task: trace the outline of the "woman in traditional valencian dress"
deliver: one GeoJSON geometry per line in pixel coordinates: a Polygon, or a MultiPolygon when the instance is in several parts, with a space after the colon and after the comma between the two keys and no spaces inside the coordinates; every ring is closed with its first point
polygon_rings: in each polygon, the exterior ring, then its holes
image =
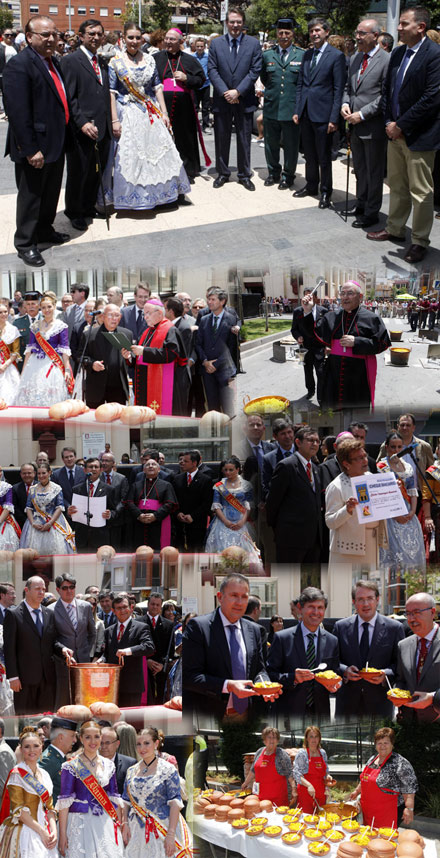
{"type": "Polygon", "coordinates": [[[189,192],[190,184],[170,131],[171,127],[163,95],[163,87],[159,79],[153,57],[141,51],[142,37],[140,27],[128,21],[124,26],[125,51],[112,58],[109,64],[109,78],[112,102],[113,129],[116,137],[120,132],[119,142],[115,145],[114,159],[110,158],[104,174],[104,188],[106,202],[113,203],[115,209],[148,210],[160,205],[175,202],[179,196],[189,192]]]}
{"type": "Polygon", "coordinates": [[[122,798],[128,803],[128,841],[125,852],[125,858],[169,858],[177,854],[183,858],[192,858],[190,834],[187,825],[180,813],[183,803],[181,799],[179,774],[174,766],[158,755],[160,741],[154,728],[149,727],[140,731],[137,738],[137,751],[142,760],[128,769],[122,798]]]}
{"type": "Polygon", "coordinates": [[[82,753],[62,765],[61,774],[61,789],[56,808],[59,814],[59,852],[64,858],[123,858],[122,817],[123,802],[118,792],[114,762],[99,755],[101,740],[101,727],[96,721],[85,721],[80,728],[80,738],[82,746],[82,753]]]}
{"type": "Polygon", "coordinates": [[[71,351],[69,345],[67,324],[55,318],[56,302],[52,296],[44,295],[40,307],[43,319],[35,321],[31,326],[29,342],[25,352],[25,358],[18,391],[14,404],[22,406],[48,406],[64,400],[73,392],[73,379],[69,362],[71,351]]]}
{"type": "Polygon", "coordinates": [[[20,339],[20,334],[17,328],[8,321],[9,315],[9,310],[6,304],[0,302],[0,399],[3,399],[7,405],[11,405],[16,395],[20,379],[19,373],[16,367],[16,361],[20,359],[19,343],[20,339]]]}
{"type": "Polygon", "coordinates": [[[26,513],[28,520],[24,525],[20,541],[20,548],[33,548],[43,555],[70,554],[75,553],[75,545],[74,534],[63,513],[65,508],[63,496],[60,486],[50,480],[51,470],[48,465],[43,464],[38,467],[38,483],[30,487],[26,507],[26,513]]]}
{"type": "Polygon", "coordinates": [[[0,550],[14,551],[18,549],[21,532],[20,528],[14,517],[14,509],[12,493],[12,485],[7,482],[4,478],[2,469],[0,466],[0,550]]]}
{"type": "Polygon", "coordinates": [[[253,492],[251,484],[240,477],[241,466],[239,459],[233,455],[224,463],[223,470],[225,477],[219,482],[215,484],[212,508],[215,515],[209,529],[205,549],[206,553],[219,553],[229,546],[235,545],[247,551],[251,561],[261,562],[258,551],[253,541],[248,522],[253,500],[253,492]]]}
{"type": "Polygon", "coordinates": [[[23,729],[19,738],[22,760],[11,771],[4,791],[1,811],[0,844],[0,858],[58,858],[56,819],[52,798],[53,786],[49,774],[38,766],[38,761],[42,751],[42,742],[36,728],[28,726],[23,729]]]}

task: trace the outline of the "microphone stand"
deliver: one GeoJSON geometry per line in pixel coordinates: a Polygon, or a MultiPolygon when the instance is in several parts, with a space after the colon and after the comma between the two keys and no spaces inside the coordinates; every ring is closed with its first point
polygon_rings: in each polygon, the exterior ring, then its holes
{"type": "Polygon", "coordinates": [[[173,624],[173,628],[172,628],[168,647],[166,657],[165,657],[163,669],[165,678],[163,698],[162,701],[163,704],[165,702],[166,694],[166,674],[169,662],[171,661],[171,645],[174,644],[174,634],[176,629],[180,622],[180,620],[176,620],[173,624]]]}
{"type": "Polygon", "coordinates": [[[90,512],[90,486],[91,478],[89,473],[86,478],[87,494],[87,510],[85,514],[87,521],[87,547],[89,547],[90,523],[91,518],[93,517],[93,513],[90,512]]]}

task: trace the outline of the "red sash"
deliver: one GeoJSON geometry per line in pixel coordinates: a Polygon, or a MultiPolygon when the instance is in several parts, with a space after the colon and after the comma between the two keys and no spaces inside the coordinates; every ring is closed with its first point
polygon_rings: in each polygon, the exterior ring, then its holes
{"type": "MultiPolygon", "coordinates": [[[[67,528],[64,528],[57,519],[53,524],[54,529],[61,533],[65,540],[71,543],[74,552],[76,551],[75,534],[66,521],[67,528]]],[[[31,500],[34,507],[36,511],[43,519],[46,523],[50,520],[51,516],[38,506],[34,492],[31,496],[31,500]]]]}
{"type": "Polygon", "coordinates": [[[2,366],[6,361],[10,359],[11,355],[11,352],[7,344],[0,340],[0,354],[1,362],[2,366]]]}
{"type": "Polygon", "coordinates": [[[77,758],[73,761],[73,767],[78,777],[87,788],[91,794],[112,820],[114,827],[115,841],[118,845],[118,830],[120,823],[115,809],[109,797],[102,786],[99,783],[95,777],[85,765],[77,758]]]}
{"type": "Polygon", "coordinates": [[[396,479],[400,479],[400,487],[401,493],[404,499],[410,507],[411,503],[410,497],[403,481],[400,476],[398,472],[392,470],[392,469],[388,463],[382,461],[377,464],[377,467],[381,472],[394,473],[396,477],[396,479]]]}
{"type": "MultiPolygon", "coordinates": [[[[9,512],[7,519],[3,523],[1,532],[3,535],[5,528],[6,524],[10,524],[13,528],[19,540],[21,536],[21,529],[20,527],[12,515],[9,512]]],[[[3,511],[3,507],[0,503],[0,516],[3,511]]]]}
{"type": "MultiPolygon", "coordinates": [[[[145,840],[147,844],[152,833],[157,840],[161,834],[164,839],[168,832],[159,819],[150,811],[140,806],[135,800],[131,794],[128,784],[126,782],[126,789],[131,803],[135,811],[145,822],[145,840]]],[[[190,841],[188,827],[183,817],[180,814],[180,821],[183,834],[184,843],[180,843],[175,835],[175,844],[177,851],[175,858],[184,858],[184,856],[191,858],[193,852],[190,841]]]]}
{"type": "MultiPolygon", "coordinates": [[[[48,341],[44,339],[39,331],[35,333],[35,337],[39,345],[52,362],[53,366],[55,366],[62,372],[69,395],[73,394],[74,384],[74,380],[71,374],[67,375],[62,360],[58,354],[48,341]]],[[[48,377],[53,367],[50,367],[46,375],[48,377]]]]}
{"type": "Polygon", "coordinates": [[[236,497],[225,488],[224,484],[221,481],[217,483],[216,482],[215,487],[221,495],[231,506],[242,514],[242,515],[246,513],[246,509],[236,497]]]}
{"type": "MultiPolygon", "coordinates": [[[[135,405],[146,405],[153,409],[157,414],[172,414],[172,407],[174,380],[174,362],[162,364],[151,364],[143,361],[142,355],[137,357],[137,365],[146,367],[147,375],[147,402],[139,402],[137,388],[135,394],[135,405]]],[[[162,348],[169,330],[172,326],[172,322],[165,318],[155,327],[153,335],[148,347],[157,348],[162,348]]],[[[143,344],[147,336],[151,334],[151,328],[147,328],[139,340],[139,345],[143,344]]]]}
{"type": "Polygon", "coordinates": [[[50,795],[41,782],[30,773],[16,765],[9,773],[2,794],[0,810],[0,824],[2,824],[6,818],[10,817],[10,800],[9,793],[7,789],[7,785],[10,777],[14,772],[18,772],[25,782],[31,786],[39,797],[42,802],[47,829],[50,834],[50,829],[47,811],[47,804],[50,799],[50,795]]]}

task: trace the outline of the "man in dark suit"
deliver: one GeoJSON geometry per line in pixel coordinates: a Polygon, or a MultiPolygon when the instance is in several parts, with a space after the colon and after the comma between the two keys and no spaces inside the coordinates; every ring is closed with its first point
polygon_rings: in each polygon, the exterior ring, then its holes
{"type": "Polygon", "coordinates": [[[80,283],[76,283],[71,285],[70,292],[72,299],[72,304],[67,308],[66,315],[66,323],[68,326],[69,341],[73,330],[76,325],[84,320],[84,312],[90,289],[86,284],[80,283]]]}
{"type": "Polygon", "coordinates": [[[100,607],[98,608],[97,613],[98,617],[103,620],[105,628],[115,623],[116,621],[116,617],[112,610],[112,603],[114,595],[111,591],[103,590],[98,595],[98,599],[100,607]]]}
{"type": "Polygon", "coordinates": [[[116,730],[111,727],[104,726],[101,731],[101,740],[100,751],[101,755],[112,761],[115,765],[117,785],[118,785],[118,792],[122,795],[125,780],[128,768],[136,764],[136,759],[119,753],[120,741],[116,730]]]}
{"type": "Polygon", "coordinates": [[[5,614],[8,609],[14,609],[16,596],[15,587],[12,582],[0,582],[0,625],[4,625],[5,614]]]}
{"type": "Polygon", "coordinates": [[[326,663],[326,669],[337,672],[339,667],[338,642],[335,636],[324,630],[323,622],[328,601],[323,591],[313,587],[306,587],[300,595],[301,621],[297,626],[285,629],[275,634],[270,649],[267,666],[271,681],[281,682],[285,690],[277,706],[288,717],[292,715],[296,721],[306,717],[328,722],[330,718],[329,691],[335,692],[340,688],[341,682],[339,678],[328,688],[315,681],[313,670],[322,662],[326,663]]]}
{"type": "Polygon", "coordinates": [[[93,327],[88,342],[84,360],[84,365],[87,374],[86,385],[86,401],[90,408],[95,408],[106,402],[118,402],[125,405],[129,397],[128,375],[127,364],[120,351],[105,338],[104,332],[121,332],[132,342],[132,331],[120,326],[121,314],[119,308],[112,304],[107,304],[102,315],[102,324],[98,327],[93,327]]]}
{"type": "Polygon", "coordinates": [[[219,719],[226,717],[233,719],[245,718],[249,710],[249,698],[255,695],[252,686],[253,682],[268,680],[263,657],[260,631],[255,624],[244,618],[249,598],[249,584],[247,578],[238,573],[233,573],[222,581],[217,597],[220,606],[214,612],[191,619],[186,626],[183,636],[182,661],[183,703],[184,711],[195,711],[209,713],[219,719]]]}
{"type": "Polygon", "coordinates": [[[321,502],[321,490],[319,468],[310,461],[317,453],[319,446],[319,438],[317,432],[308,426],[299,428],[295,434],[296,452],[291,456],[279,462],[274,471],[266,501],[267,523],[273,527],[276,545],[277,562],[314,564],[319,562],[322,539],[321,502]]]}
{"type": "Polygon", "coordinates": [[[14,509],[14,516],[18,524],[22,528],[27,519],[25,510],[30,486],[36,481],[36,471],[34,463],[23,463],[20,469],[20,481],[12,486],[12,494],[14,509]]]}
{"type": "Polygon", "coordinates": [[[122,547],[124,528],[126,517],[126,501],[129,491],[129,483],[126,477],[114,470],[115,462],[114,454],[105,452],[101,457],[101,465],[102,469],[100,478],[102,482],[111,487],[112,491],[112,499],[115,509],[115,514],[110,523],[110,544],[119,552],[122,547]]]}
{"type": "Polygon", "coordinates": [[[174,654],[173,638],[174,634],[174,623],[161,616],[163,597],[159,592],[151,592],[148,601],[147,613],[144,617],[144,622],[148,625],[153,642],[154,650],[154,658],[148,658],[148,692],[147,705],[162,704],[164,700],[167,675],[168,661],[174,654]]]}
{"type": "MultiPolygon", "coordinates": [[[[410,597],[405,605],[407,621],[413,634],[398,643],[398,654],[396,687],[414,692],[436,692],[440,687],[440,630],[438,625],[434,620],[436,613],[436,604],[432,595],[419,592],[410,597]]],[[[430,705],[423,709],[417,708],[412,710],[405,705],[400,708],[398,717],[405,721],[430,722],[436,721],[438,717],[431,700],[430,705]]]]}
{"type": "MultiPolygon", "coordinates": [[[[95,552],[103,544],[110,544],[110,523],[115,515],[115,508],[112,493],[112,489],[100,480],[101,466],[99,459],[91,457],[86,461],[86,479],[73,487],[73,495],[77,494],[85,497],[89,496],[90,500],[97,498],[106,497],[106,508],[102,515],[102,525],[90,527],[84,515],[84,522],[73,521],[76,541],[76,547],[79,552],[95,552]]],[[[77,508],[72,504],[67,509],[67,514],[71,517],[77,513],[77,508]]]]}
{"type": "MultiPolygon", "coordinates": [[[[291,330],[292,335],[297,341],[299,345],[307,350],[304,359],[304,370],[305,382],[307,390],[307,399],[311,399],[314,395],[315,391],[315,381],[313,371],[315,369],[316,377],[316,388],[318,403],[321,404],[325,349],[303,324],[304,318],[304,311],[301,305],[294,309],[293,314],[291,330]]],[[[316,292],[313,296],[313,306],[312,313],[315,321],[327,313],[327,309],[319,305],[319,299],[316,292]]],[[[303,294],[311,294],[312,290],[306,287],[303,294]]]]}
{"type": "Polygon", "coordinates": [[[275,449],[275,444],[269,441],[264,440],[265,430],[265,423],[262,415],[254,413],[249,415],[245,415],[242,431],[243,438],[233,446],[236,453],[243,465],[243,475],[246,480],[250,480],[252,476],[262,469],[264,455],[269,452],[275,449]]]}
{"type": "Polygon", "coordinates": [[[154,652],[154,646],[149,629],[146,624],[132,619],[130,604],[127,594],[120,593],[113,599],[112,608],[118,622],[105,630],[105,647],[103,661],[110,664],[122,664],[119,686],[118,705],[124,707],[139,706],[144,689],[143,658],[149,658],[154,652]]]}
{"type": "Polygon", "coordinates": [[[45,711],[53,711],[55,702],[55,689],[56,681],[53,654],[69,659],[73,652],[58,641],[53,612],[40,606],[46,592],[46,587],[42,578],[34,576],[26,581],[24,599],[14,611],[7,611],[4,623],[4,648],[6,676],[14,693],[14,707],[16,715],[29,714],[45,711]]]}
{"type": "Polygon", "coordinates": [[[197,450],[189,450],[184,453],[181,460],[182,473],[177,475],[172,482],[179,507],[179,511],[175,517],[176,535],[176,544],[180,551],[202,552],[207,530],[207,520],[210,513],[213,495],[212,481],[210,477],[206,476],[199,471],[200,455],[197,450]]]}
{"type": "MultiPolygon", "coordinates": [[[[75,578],[68,573],[63,573],[54,579],[59,598],[57,602],[51,604],[48,609],[53,612],[58,642],[72,650],[74,660],[78,663],[88,663],[91,659],[90,653],[94,651],[96,636],[96,629],[91,606],[88,602],[75,598],[76,582],[75,578]]],[[[57,682],[55,710],[71,702],[69,680],[69,673],[64,660],[56,658],[55,663],[57,682]]]]}
{"type": "Polygon", "coordinates": [[[233,393],[230,385],[237,372],[232,356],[232,352],[236,346],[235,335],[231,330],[232,320],[227,308],[227,293],[221,289],[211,289],[207,299],[209,314],[201,315],[195,342],[196,351],[202,364],[202,375],[208,410],[222,411],[232,417],[235,412],[233,393]]]}
{"type": "Polygon", "coordinates": [[[388,683],[386,677],[392,685],[396,672],[398,644],[404,637],[404,629],[402,623],[379,614],[377,610],[379,602],[379,592],[376,582],[363,580],[357,582],[352,589],[352,601],[356,613],[349,617],[336,622],[333,631],[339,642],[340,670],[344,682],[336,698],[336,717],[346,719],[368,717],[375,715],[392,718],[394,708],[387,698],[388,683]],[[367,665],[382,672],[378,675],[360,677],[359,671],[367,665]]]}
{"type": "Polygon", "coordinates": [[[440,50],[438,45],[425,36],[430,26],[430,12],[422,6],[413,6],[401,12],[398,33],[401,44],[391,54],[385,85],[384,102],[384,116],[388,140],[387,163],[387,179],[390,189],[389,213],[385,229],[367,234],[368,239],[378,241],[399,241],[405,237],[405,228],[412,206],[413,214],[410,246],[405,254],[405,261],[412,263],[419,263],[425,257],[433,221],[433,206],[434,190],[432,174],[436,152],[440,147],[440,50]]]}
{"type": "Polygon", "coordinates": [[[350,139],[353,156],[353,163],[356,176],[356,205],[352,212],[357,216],[351,225],[355,228],[368,227],[377,222],[382,203],[386,138],[384,120],[382,109],[382,97],[390,55],[379,46],[378,41],[380,27],[375,19],[366,19],[360,22],[356,33],[358,52],[351,58],[341,111],[341,115],[349,124],[351,130],[350,139]]]}
{"type": "Polygon", "coordinates": [[[51,720],[50,733],[50,743],[43,753],[39,761],[39,766],[49,773],[53,786],[53,800],[55,804],[61,790],[61,768],[63,763],[66,762],[66,755],[71,752],[74,743],[76,739],[77,723],[72,720],[56,716],[51,720]]]}
{"type": "Polygon", "coordinates": [[[272,427],[272,433],[275,439],[275,445],[274,449],[264,455],[262,462],[261,481],[261,495],[264,502],[268,494],[273,473],[278,463],[285,458],[293,454],[296,450],[294,442],[294,428],[289,418],[278,418],[273,421],[272,427]]]}
{"type": "Polygon", "coordinates": [[[76,466],[76,452],[75,448],[66,446],[61,451],[61,457],[63,461],[63,466],[53,471],[51,479],[56,483],[61,486],[64,499],[67,505],[71,505],[73,491],[73,487],[85,482],[86,476],[84,469],[80,466],[76,466]]]}
{"type": "Polygon", "coordinates": [[[31,292],[26,292],[24,296],[24,305],[26,313],[15,318],[12,324],[17,328],[20,334],[20,341],[19,345],[20,349],[21,362],[18,362],[17,367],[20,372],[22,371],[26,347],[29,343],[30,333],[30,326],[35,320],[41,318],[40,309],[41,293],[36,290],[31,292]]]}
{"type": "Polygon", "coordinates": [[[304,188],[293,193],[294,197],[314,196],[318,194],[318,186],[320,182],[320,208],[329,208],[332,192],[332,160],[331,156],[333,133],[337,130],[342,98],[346,77],[346,62],[344,54],[327,43],[330,33],[330,26],[323,18],[314,18],[308,23],[309,39],[313,47],[306,51],[303,57],[296,92],[296,105],[293,118],[295,123],[300,125],[306,163],[306,184],[304,188]]]}
{"type": "Polygon", "coordinates": [[[71,104],[72,116],[76,132],[75,144],[67,156],[67,174],[65,198],[65,212],[75,229],[83,231],[88,229],[87,220],[98,216],[95,210],[95,205],[98,192],[100,177],[96,167],[96,142],[98,147],[101,170],[104,170],[108,157],[112,138],[120,136],[120,124],[115,122],[112,126],[110,95],[107,66],[97,52],[103,41],[104,31],[100,20],[90,19],[81,23],[79,30],[81,43],[80,48],[67,54],[62,61],[62,67],[71,104]]]}
{"type": "Polygon", "coordinates": [[[267,647],[268,633],[263,625],[259,623],[262,610],[262,606],[261,599],[257,596],[250,594],[247,607],[243,618],[257,625],[260,631],[263,656],[265,663],[267,659],[267,647]]]}
{"type": "Polygon", "coordinates": [[[228,33],[211,41],[208,59],[208,74],[214,90],[213,107],[217,178],[214,183],[214,188],[220,188],[228,181],[231,173],[229,166],[229,158],[232,124],[236,125],[237,151],[238,180],[247,190],[254,191],[255,187],[251,180],[250,153],[253,116],[257,103],[254,86],[262,68],[262,53],[258,40],[243,33],[245,18],[244,11],[231,7],[227,11],[226,22],[228,33]]]}
{"type": "Polygon", "coordinates": [[[61,244],[70,239],[67,234],[56,232],[53,227],[62,180],[67,125],[69,121],[69,107],[63,80],[57,61],[53,59],[58,39],[55,21],[45,16],[33,16],[26,25],[25,33],[28,50],[21,51],[7,63],[3,73],[3,85],[5,104],[9,122],[6,152],[15,164],[16,181],[18,190],[16,215],[17,225],[14,241],[18,256],[28,265],[40,267],[46,263],[37,246],[38,243],[61,244]]]}
{"type": "Polygon", "coordinates": [[[139,282],[134,289],[135,304],[122,308],[121,313],[121,325],[131,331],[134,342],[138,343],[141,336],[147,328],[147,324],[144,317],[144,309],[145,303],[152,293],[148,283],[139,282]]]}

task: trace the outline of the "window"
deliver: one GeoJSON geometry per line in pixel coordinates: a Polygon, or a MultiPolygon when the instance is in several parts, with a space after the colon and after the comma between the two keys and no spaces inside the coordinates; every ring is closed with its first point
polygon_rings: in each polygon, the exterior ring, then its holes
{"type": "Polygon", "coordinates": [[[78,11],[77,9],[78,15],[85,15],[87,14],[87,10],[86,7],[78,7],[78,11]]]}
{"type": "Polygon", "coordinates": [[[108,8],[106,7],[102,7],[104,8],[100,8],[100,16],[103,17],[107,17],[108,15],[108,8]]]}
{"type": "Polygon", "coordinates": [[[122,9],[120,8],[115,8],[113,11],[114,18],[115,17],[117,17],[121,16],[122,12],[122,9]]]}
{"type": "Polygon", "coordinates": [[[57,15],[58,13],[58,6],[49,6],[49,14],[52,15],[57,15]]]}
{"type": "Polygon", "coordinates": [[[30,4],[29,9],[30,14],[38,14],[39,12],[39,6],[37,5],[31,5],[30,4]]]}
{"type": "Polygon", "coordinates": [[[93,15],[95,14],[95,7],[90,7],[90,14],[93,15]]]}

